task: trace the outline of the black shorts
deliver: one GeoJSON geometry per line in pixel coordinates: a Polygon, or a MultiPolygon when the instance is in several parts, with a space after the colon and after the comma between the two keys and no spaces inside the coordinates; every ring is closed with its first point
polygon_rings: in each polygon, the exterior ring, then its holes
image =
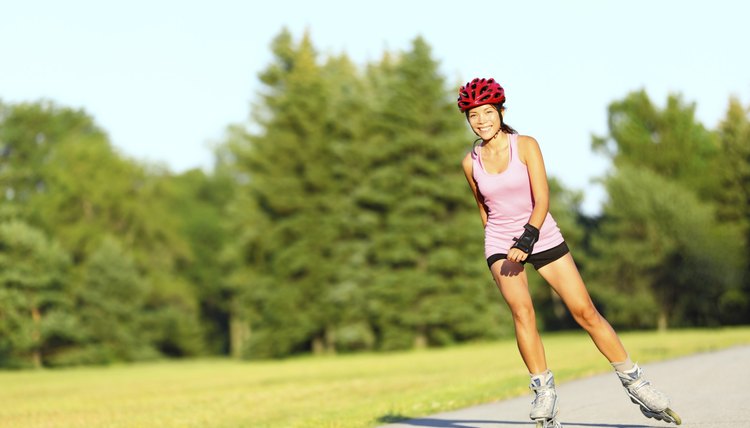
{"type": "MultiPolygon", "coordinates": [[[[569,252],[569,248],[564,240],[562,243],[550,249],[531,255],[524,261],[520,264],[524,264],[529,261],[537,270],[546,265],[559,259],[569,252]]],[[[487,263],[490,268],[496,261],[508,258],[506,254],[496,253],[487,258],[487,263]]]]}

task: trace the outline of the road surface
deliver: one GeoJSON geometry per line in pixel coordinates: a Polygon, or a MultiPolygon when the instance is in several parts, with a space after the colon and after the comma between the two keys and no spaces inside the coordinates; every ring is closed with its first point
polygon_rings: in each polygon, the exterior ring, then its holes
{"type": "MultiPolygon", "coordinates": [[[[740,346],[720,351],[693,355],[672,360],[642,365],[647,379],[670,396],[673,408],[682,418],[682,428],[750,428],[750,346],[740,346]]],[[[631,403],[614,372],[602,375],[563,383],[557,385],[560,408],[558,419],[566,428],[639,428],[676,426],[642,416],[636,405],[631,403]]],[[[532,397],[530,392],[527,396],[385,425],[379,428],[531,428],[535,426],[528,417],[532,397]]]]}

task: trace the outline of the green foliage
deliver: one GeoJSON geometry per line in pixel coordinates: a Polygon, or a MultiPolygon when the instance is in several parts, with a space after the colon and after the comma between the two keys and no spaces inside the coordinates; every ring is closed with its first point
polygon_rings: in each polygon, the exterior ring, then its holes
{"type": "Polygon", "coordinates": [[[33,103],[23,103],[12,105],[0,104],[0,158],[2,162],[0,177],[6,202],[22,203],[45,189],[44,169],[55,163],[48,156],[61,141],[75,136],[82,138],[101,138],[105,134],[94,124],[93,119],[82,111],[58,106],[49,100],[33,103]]]}
{"type": "Polygon", "coordinates": [[[0,128],[3,166],[0,171],[6,179],[2,213],[5,219],[22,219],[44,235],[53,237],[59,249],[71,262],[69,280],[62,277],[57,280],[69,282],[76,294],[61,311],[49,334],[57,336],[42,362],[51,365],[61,365],[151,358],[155,355],[154,348],[169,355],[195,355],[203,345],[193,343],[196,332],[200,331],[195,293],[172,290],[186,287],[177,270],[178,264],[192,255],[180,232],[176,216],[164,197],[171,185],[171,178],[158,169],[146,167],[124,158],[113,150],[106,136],[84,112],[58,107],[49,102],[3,106],[0,128]],[[116,258],[116,251],[102,249],[102,236],[118,242],[131,265],[111,264],[104,269],[102,260],[116,258]],[[165,330],[162,335],[147,336],[136,315],[148,310],[151,318],[149,333],[160,332],[162,325],[171,323],[180,327],[165,330]],[[113,292],[120,289],[133,292],[126,310],[116,311],[123,294],[113,292]],[[101,312],[108,312],[113,318],[94,325],[91,320],[101,312]],[[142,297],[141,289],[150,289],[146,299],[142,297]],[[131,275],[126,282],[121,275],[131,275]]]}
{"type": "Polygon", "coordinates": [[[260,77],[266,86],[254,116],[260,131],[254,134],[235,127],[220,156],[239,186],[229,212],[233,240],[226,248],[224,261],[231,269],[227,288],[233,296],[233,315],[249,338],[238,333],[237,340],[249,342],[235,346],[251,357],[282,355],[300,351],[328,352],[367,349],[397,349],[419,345],[440,345],[500,334],[496,305],[489,305],[488,293],[496,293],[481,262],[481,235],[459,165],[469,138],[425,41],[416,38],[412,50],[392,61],[388,56],[379,64],[372,64],[363,77],[345,57],[333,57],[321,65],[307,35],[297,45],[286,31],[271,44],[276,59],[260,77]]]}
{"type": "Polygon", "coordinates": [[[714,325],[744,318],[733,315],[747,306],[742,289],[747,289],[747,217],[742,180],[748,168],[747,143],[747,116],[736,103],[732,104],[727,118],[718,134],[707,131],[694,118],[694,105],[685,105],[678,96],[670,96],[663,110],[656,108],[641,90],[610,106],[610,137],[594,139],[594,147],[607,153],[613,160],[616,169],[605,181],[609,197],[604,214],[592,239],[594,294],[609,320],[618,326],[645,327],[675,325],[714,325]]]}
{"type": "Polygon", "coordinates": [[[750,118],[747,110],[735,99],[730,100],[726,117],[719,127],[718,133],[721,149],[720,161],[721,167],[718,171],[721,182],[721,187],[716,198],[720,205],[720,219],[735,222],[741,223],[746,233],[750,222],[750,118]]]}
{"type": "Polygon", "coordinates": [[[595,266],[600,286],[596,288],[608,319],[617,325],[649,327],[668,322],[677,324],[688,323],[715,325],[720,321],[720,315],[714,307],[724,292],[735,287],[739,281],[739,267],[743,259],[743,246],[734,237],[738,231],[732,225],[716,221],[713,207],[700,201],[694,193],[647,170],[631,168],[619,168],[617,175],[609,178],[606,183],[611,202],[607,205],[599,236],[594,237],[593,250],[603,262],[595,266]]]}
{"type": "Polygon", "coordinates": [[[85,361],[99,363],[121,361],[131,361],[156,356],[157,352],[151,348],[142,332],[144,325],[142,309],[148,292],[146,284],[140,276],[132,258],[115,238],[105,236],[84,264],[80,286],[77,295],[78,317],[85,328],[82,332],[84,338],[79,349],[59,360],[60,364],[85,361]]]}
{"type": "Polygon", "coordinates": [[[709,198],[720,186],[713,172],[717,170],[717,157],[719,149],[715,136],[695,120],[695,105],[685,103],[680,96],[670,94],[664,108],[660,109],[652,103],[644,90],[629,94],[624,100],[613,102],[609,107],[608,123],[610,134],[608,138],[596,137],[593,142],[593,148],[610,156],[616,168],[631,165],[647,169],[669,179],[679,182],[692,189],[702,198],[709,198]]]}
{"type": "MultiPolygon", "coordinates": [[[[194,170],[175,175],[161,166],[141,163],[119,154],[88,113],[46,101],[0,105],[0,367],[55,366],[219,354],[250,358],[279,357],[305,352],[327,353],[437,346],[512,335],[512,322],[482,258],[482,229],[459,163],[473,140],[455,106],[455,88],[447,85],[426,41],[417,37],[405,52],[386,52],[381,59],[358,67],[345,54],[320,57],[307,33],[298,41],[285,29],[271,44],[272,61],[258,77],[263,85],[246,124],[229,126],[225,141],[217,147],[214,171],[194,170]]],[[[642,90],[610,104],[608,136],[594,138],[593,148],[610,157],[614,167],[603,181],[610,196],[601,218],[585,218],[580,212],[581,195],[550,177],[551,209],[600,308],[616,326],[628,328],[750,323],[750,264],[746,255],[750,236],[750,125],[747,109],[733,99],[719,128],[710,131],[695,119],[695,105],[671,94],[663,108],[655,105],[642,90]]],[[[546,330],[577,328],[563,304],[538,275],[530,272],[530,286],[541,326],[546,330]]]]}
{"type": "MultiPolygon", "coordinates": [[[[746,253],[750,250],[750,117],[748,109],[743,107],[737,99],[730,99],[726,117],[719,126],[718,133],[721,147],[720,162],[721,167],[716,171],[722,186],[715,196],[718,206],[718,217],[720,221],[736,224],[740,232],[732,238],[742,242],[746,253]]],[[[744,264],[743,280],[741,287],[729,290],[722,297],[720,302],[724,321],[729,323],[742,324],[750,323],[750,259],[746,258],[744,264]]]]}
{"type": "Polygon", "coordinates": [[[0,223],[0,366],[40,366],[53,357],[55,352],[66,345],[75,331],[66,329],[73,324],[68,286],[70,261],[60,245],[47,239],[42,232],[18,221],[0,223]]]}
{"type": "Polygon", "coordinates": [[[238,298],[252,303],[259,320],[248,347],[254,355],[283,355],[314,346],[318,349],[324,348],[331,313],[325,310],[326,285],[337,282],[337,243],[340,231],[337,210],[342,204],[341,169],[333,166],[340,161],[336,131],[330,127],[326,101],[329,90],[310,40],[306,35],[296,47],[287,33],[282,33],[272,47],[277,60],[260,78],[268,86],[263,98],[268,117],[262,121],[263,130],[260,135],[245,135],[234,149],[238,161],[235,168],[251,178],[242,191],[250,193],[248,203],[257,208],[257,221],[266,226],[244,244],[246,251],[258,251],[243,256],[250,259],[247,267],[255,273],[255,283],[240,285],[238,298]]]}
{"type": "Polygon", "coordinates": [[[223,284],[224,271],[221,262],[221,254],[230,237],[224,224],[225,209],[234,189],[230,179],[218,171],[209,175],[200,170],[192,170],[173,177],[168,177],[170,194],[165,197],[165,206],[176,215],[178,227],[176,231],[189,245],[188,257],[180,258],[176,261],[176,270],[188,283],[192,293],[197,301],[201,327],[205,332],[206,351],[213,353],[226,353],[229,345],[227,336],[229,307],[225,300],[223,284]]]}
{"type": "Polygon", "coordinates": [[[387,56],[379,67],[370,69],[372,86],[380,94],[374,98],[374,113],[371,117],[362,167],[369,172],[356,189],[356,202],[374,225],[368,235],[371,243],[367,256],[370,262],[372,275],[369,283],[371,308],[380,337],[380,348],[397,349],[412,346],[441,345],[498,334],[497,306],[489,304],[489,293],[496,293],[481,262],[481,234],[464,177],[460,172],[460,161],[468,149],[466,128],[452,101],[453,90],[449,92],[425,41],[417,37],[409,51],[393,61],[387,56]]]}

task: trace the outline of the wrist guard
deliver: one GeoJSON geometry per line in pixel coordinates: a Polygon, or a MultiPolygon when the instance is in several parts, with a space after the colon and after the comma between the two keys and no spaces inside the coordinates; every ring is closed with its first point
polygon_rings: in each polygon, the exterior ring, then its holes
{"type": "Polygon", "coordinates": [[[524,231],[519,238],[513,238],[515,242],[511,248],[517,248],[522,251],[528,255],[531,255],[534,245],[538,241],[540,232],[537,228],[532,225],[527,223],[524,227],[524,231]]]}

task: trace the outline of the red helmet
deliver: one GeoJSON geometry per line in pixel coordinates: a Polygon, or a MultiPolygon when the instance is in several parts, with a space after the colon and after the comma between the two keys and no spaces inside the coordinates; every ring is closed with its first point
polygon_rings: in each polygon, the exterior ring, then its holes
{"type": "Polygon", "coordinates": [[[458,106],[461,111],[465,112],[475,107],[487,104],[502,104],[505,100],[504,88],[492,78],[488,79],[481,78],[475,78],[459,89],[458,106]]]}

